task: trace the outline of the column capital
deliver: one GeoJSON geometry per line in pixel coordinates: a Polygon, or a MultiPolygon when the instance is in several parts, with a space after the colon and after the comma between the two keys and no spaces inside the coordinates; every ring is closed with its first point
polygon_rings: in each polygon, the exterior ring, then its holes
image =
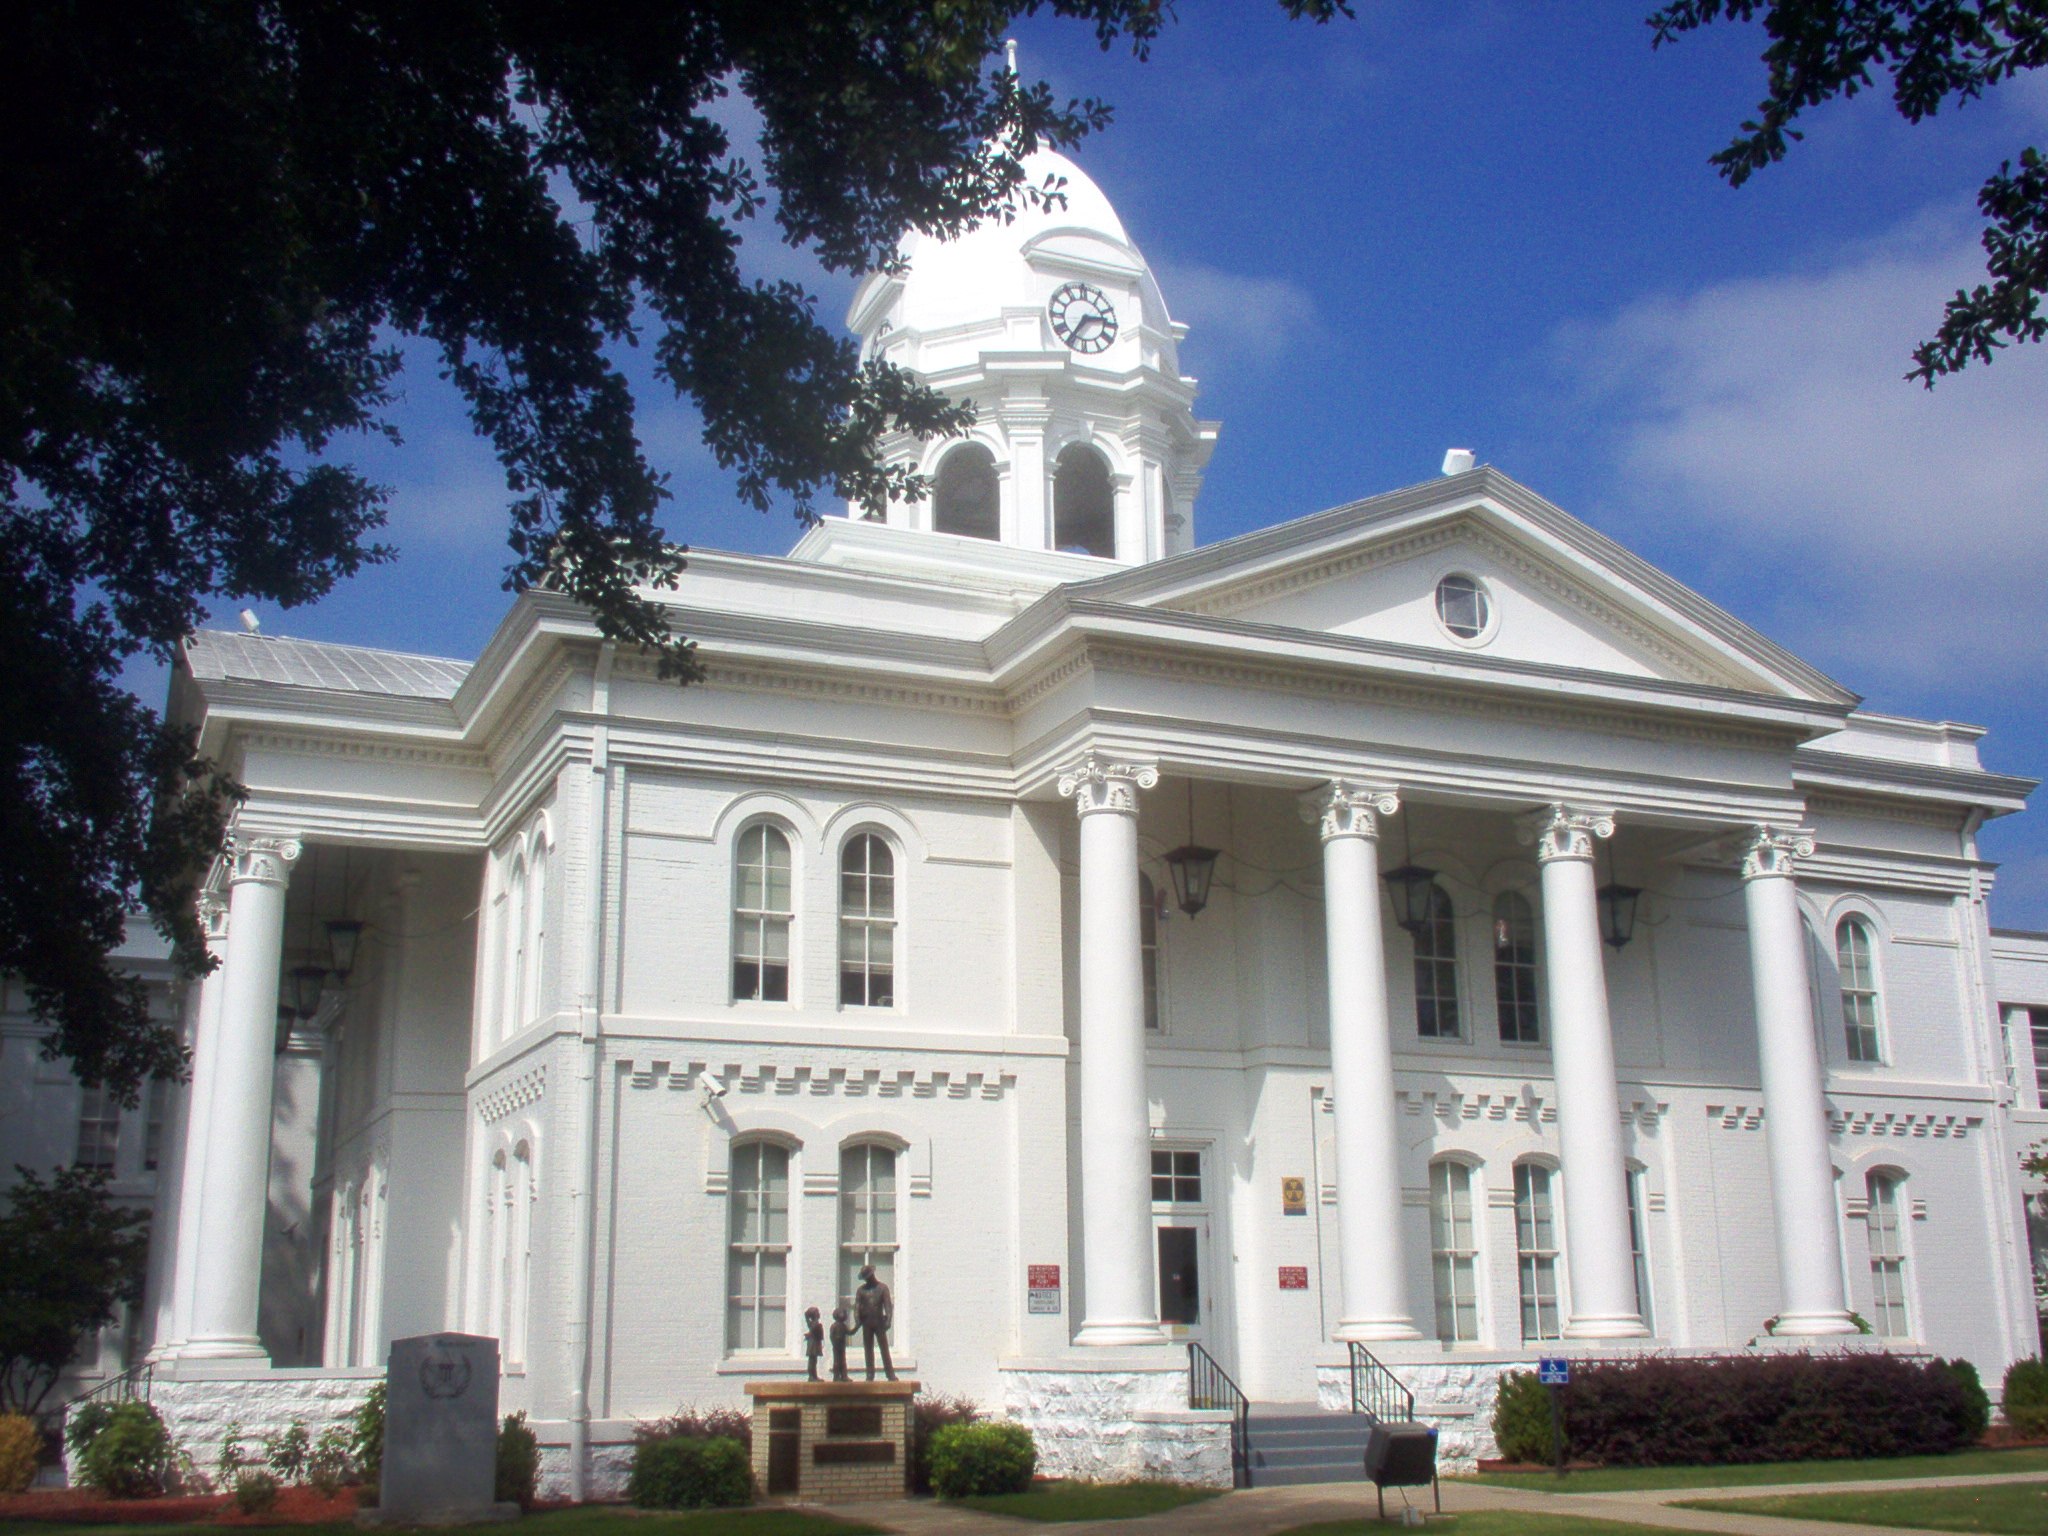
{"type": "Polygon", "coordinates": [[[196,901],[199,920],[204,937],[210,942],[223,940],[227,936],[229,904],[226,898],[218,891],[202,891],[196,901]]]}
{"type": "Polygon", "coordinates": [[[1612,837],[1616,827],[1613,810],[1558,802],[1519,817],[1515,826],[1519,843],[1536,845],[1539,863],[1566,860],[1591,861],[1595,841],[1612,837]]]}
{"type": "Polygon", "coordinates": [[[1741,856],[1741,876],[1745,881],[1771,877],[1789,878],[1794,874],[1794,860],[1812,857],[1816,849],[1815,833],[1809,828],[1757,824],[1741,834],[1739,841],[1741,856]]]}
{"type": "Polygon", "coordinates": [[[1377,838],[1377,818],[1394,814],[1400,806],[1398,794],[1394,789],[1368,786],[1342,779],[1336,779],[1298,797],[1297,805],[1302,821],[1318,825],[1320,838],[1325,842],[1340,837],[1377,838]]]}
{"type": "Polygon", "coordinates": [[[1137,792],[1155,787],[1160,779],[1155,765],[1117,762],[1090,752],[1060,771],[1057,788],[1061,796],[1075,799],[1077,814],[1084,817],[1101,811],[1133,816],[1137,814],[1137,792]]]}
{"type": "Polygon", "coordinates": [[[281,887],[288,883],[292,868],[301,855],[302,846],[298,839],[290,837],[237,837],[232,848],[231,884],[256,883],[281,887]]]}

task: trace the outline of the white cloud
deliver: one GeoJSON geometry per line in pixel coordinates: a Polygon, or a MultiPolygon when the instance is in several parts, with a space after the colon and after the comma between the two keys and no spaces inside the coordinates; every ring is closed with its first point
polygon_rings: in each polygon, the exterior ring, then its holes
{"type": "Polygon", "coordinates": [[[1317,311],[1310,292],[1289,279],[1237,273],[1198,263],[1154,262],[1155,273],[1173,318],[1190,325],[1189,349],[1213,372],[1223,363],[1258,366],[1273,363],[1314,326],[1317,311]]]}
{"type": "Polygon", "coordinates": [[[2048,622],[2048,349],[2016,347],[1929,390],[1904,380],[1913,345],[1936,328],[1946,296],[1983,278],[1983,257],[1966,216],[1927,216],[1818,270],[1719,284],[1691,294],[1644,301],[1564,338],[1567,361],[1616,428],[1613,451],[1628,480],[1625,495],[1635,516],[1664,516],[1701,542],[1701,563],[1756,571],[1757,611],[1775,610],[1774,632],[1822,665],[1862,681],[1916,686],[1959,671],[1988,682],[2038,676],[2048,622]]]}

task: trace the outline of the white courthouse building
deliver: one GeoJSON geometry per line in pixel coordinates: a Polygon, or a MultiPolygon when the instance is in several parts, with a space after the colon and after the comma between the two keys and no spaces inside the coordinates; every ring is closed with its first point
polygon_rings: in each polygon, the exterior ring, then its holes
{"type": "Polygon", "coordinates": [[[1165,297],[1101,191],[1049,155],[1069,202],[943,245],[912,239],[906,274],[870,278],[849,316],[865,347],[980,407],[969,438],[894,448],[934,478],[931,500],[812,528],[785,559],[698,552],[665,605],[702,650],[704,680],[678,688],[547,590],[522,594],[474,663],[253,634],[201,633],[184,648],[171,708],[250,791],[205,901],[222,966],[182,997],[195,1074],[168,1117],[149,1304],[139,1329],[156,1401],[203,1443],[218,1419],[326,1413],[358,1396],[394,1337],[453,1328],[502,1340],[505,1403],[537,1421],[555,1487],[614,1488],[634,1422],[801,1370],[801,1310],[838,1303],[867,1262],[895,1289],[899,1370],[1033,1424],[1053,1470],[1213,1477],[1224,1416],[1188,1409],[1190,1343],[1258,1401],[1348,1406],[1353,1343],[1405,1380],[1455,1456],[1480,1447],[1496,1373],[1540,1355],[1882,1346],[1972,1359],[1990,1383],[2038,1345],[2017,1148],[2047,1132],[2048,999],[2013,995],[2048,944],[1992,934],[1977,831],[2033,788],[1982,766],[1975,727],[1891,717],[1503,473],[1454,453],[1441,477],[1212,544],[1195,540],[1197,494],[1218,428],[1197,418],[1165,297]]]}

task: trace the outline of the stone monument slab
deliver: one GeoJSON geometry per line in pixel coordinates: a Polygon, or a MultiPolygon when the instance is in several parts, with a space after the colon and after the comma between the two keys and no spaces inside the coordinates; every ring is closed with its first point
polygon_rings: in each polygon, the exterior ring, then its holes
{"type": "Polygon", "coordinates": [[[388,1360],[385,1429],[378,1520],[379,1524],[449,1524],[517,1517],[517,1506],[495,1502],[496,1447],[498,1431],[499,1345],[493,1337],[443,1333],[394,1340],[388,1360]]]}

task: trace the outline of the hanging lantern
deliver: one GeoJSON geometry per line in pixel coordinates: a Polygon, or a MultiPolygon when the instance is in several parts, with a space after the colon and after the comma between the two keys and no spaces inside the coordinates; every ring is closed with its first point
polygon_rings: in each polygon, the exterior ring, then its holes
{"type": "Polygon", "coordinates": [[[1437,871],[1410,862],[1382,874],[1389,888],[1396,924],[1412,935],[1418,935],[1429,923],[1431,900],[1437,871]]]}
{"type": "Polygon", "coordinates": [[[300,1018],[310,1018],[318,1011],[321,995],[328,972],[325,968],[309,965],[294,967],[291,974],[293,1005],[300,1018]]]}
{"type": "Polygon", "coordinates": [[[331,968],[338,983],[345,983],[353,969],[358,943],[365,925],[361,920],[330,920],[325,925],[330,954],[331,968]]]}
{"type": "Polygon", "coordinates": [[[1618,950],[1629,943],[1633,935],[1641,889],[1611,881],[1596,891],[1601,931],[1605,942],[1618,950]]]}
{"type": "Polygon", "coordinates": [[[1192,917],[1199,913],[1207,903],[1220,850],[1191,844],[1176,848],[1164,855],[1178,906],[1185,915],[1192,917]]]}

